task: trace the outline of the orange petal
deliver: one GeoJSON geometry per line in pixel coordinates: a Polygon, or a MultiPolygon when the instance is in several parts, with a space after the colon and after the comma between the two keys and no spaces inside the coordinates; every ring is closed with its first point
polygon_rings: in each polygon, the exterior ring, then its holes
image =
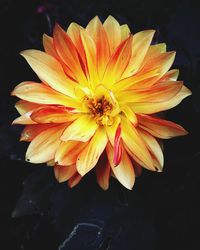
{"type": "Polygon", "coordinates": [[[123,141],[132,153],[142,162],[145,167],[151,170],[154,169],[152,158],[144,142],[138,133],[136,129],[126,118],[122,118],[121,120],[122,130],[122,137],[123,141]]]}
{"type": "Polygon", "coordinates": [[[55,165],[54,169],[54,173],[56,178],[59,183],[64,182],[68,180],[77,172],[76,167],[76,165],[67,166],[67,167],[56,165],[55,165]]]}
{"type": "Polygon", "coordinates": [[[156,103],[151,103],[147,102],[135,103],[131,104],[131,106],[134,112],[136,113],[151,114],[159,112],[170,109],[176,106],[185,98],[190,95],[191,95],[191,91],[187,88],[184,86],[182,86],[181,91],[179,91],[177,95],[176,95],[168,101],[156,103]]]}
{"type": "Polygon", "coordinates": [[[182,136],[187,134],[187,132],[184,128],[177,124],[173,122],[157,118],[151,116],[145,115],[140,114],[139,116],[138,114],[138,118],[141,129],[142,128],[154,136],[160,138],[164,139],[168,139],[177,136],[182,136]]]}
{"type": "Polygon", "coordinates": [[[55,155],[55,162],[59,165],[66,166],[70,165],[75,164],[78,156],[83,149],[83,148],[88,144],[77,141],[69,141],[65,142],[61,142],[61,143],[58,148],[55,155]]]}
{"type": "Polygon", "coordinates": [[[115,134],[114,145],[114,153],[113,162],[115,166],[119,165],[121,161],[122,155],[122,150],[121,135],[121,125],[118,125],[118,127],[115,134]]]}
{"type": "Polygon", "coordinates": [[[111,168],[109,163],[105,155],[102,155],[99,160],[95,168],[96,172],[97,181],[100,186],[103,190],[107,190],[109,187],[110,170],[110,168],[111,168]]]}
{"type": "Polygon", "coordinates": [[[19,113],[20,114],[22,115],[34,109],[36,109],[42,106],[41,104],[34,103],[23,100],[19,100],[15,105],[15,107],[19,113]]]}
{"type": "Polygon", "coordinates": [[[12,92],[11,95],[13,95],[30,102],[45,104],[58,104],[63,105],[69,107],[80,107],[80,105],[77,101],[70,97],[64,95],[52,89],[44,84],[40,83],[30,82],[23,82],[18,85],[15,88],[12,92]]]}
{"type": "Polygon", "coordinates": [[[93,119],[88,115],[84,115],[86,114],[82,115],[78,118],[71,124],[67,127],[63,134],[61,138],[61,140],[66,141],[70,140],[81,141],[85,142],[89,140],[94,134],[98,127],[94,119],[93,119]]]}
{"type": "Polygon", "coordinates": [[[172,70],[171,70],[165,73],[161,79],[159,80],[162,81],[176,81],[178,77],[179,73],[179,70],[178,69],[174,69],[172,70]]]}
{"type": "Polygon", "coordinates": [[[107,154],[107,156],[109,160],[110,165],[115,176],[122,185],[131,190],[134,184],[135,180],[135,175],[133,166],[129,157],[124,148],[122,150],[122,158],[120,164],[117,166],[114,165],[113,160],[114,155],[114,151],[110,143],[108,143],[106,148],[107,154]]]}
{"type": "Polygon", "coordinates": [[[53,41],[57,52],[62,61],[66,64],[73,73],[77,81],[81,84],[87,84],[87,80],[85,75],[81,66],[81,63],[79,59],[79,55],[77,50],[71,39],[65,31],[57,24],[56,23],[54,30],[53,41]]]}
{"type": "Polygon", "coordinates": [[[132,75],[138,71],[141,65],[148,50],[154,34],[156,32],[153,30],[145,30],[147,31],[142,31],[135,34],[134,33],[132,44],[132,55],[129,64],[126,69],[123,75],[123,77],[127,77],[132,75]]]}
{"type": "Polygon", "coordinates": [[[47,130],[47,129],[52,127],[56,125],[48,124],[41,124],[43,125],[37,124],[32,124],[34,125],[29,125],[25,126],[25,127],[21,134],[20,141],[31,141],[38,135],[45,130],[47,130]]]}
{"type": "Polygon", "coordinates": [[[158,163],[159,170],[162,171],[163,166],[164,162],[164,159],[162,150],[158,142],[157,141],[152,135],[145,131],[140,129],[139,132],[140,135],[144,141],[147,146],[147,147],[149,150],[155,157],[158,163]]]}
{"type": "Polygon", "coordinates": [[[68,181],[68,185],[71,189],[72,188],[75,186],[81,181],[82,177],[80,174],[77,173],[73,175],[68,181]]]}
{"type": "Polygon", "coordinates": [[[43,163],[48,161],[54,158],[55,154],[56,151],[61,141],[59,139],[63,132],[66,126],[67,125],[59,125],[50,128],[42,132],[37,136],[33,139],[28,148],[26,154],[26,160],[32,163],[43,163]]]}
{"type": "Polygon", "coordinates": [[[116,50],[108,63],[102,82],[105,86],[109,87],[113,85],[115,82],[119,81],[121,77],[129,62],[131,56],[131,52],[132,36],[130,36],[130,37],[123,41],[116,50]]]}
{"type": "Polygon", "coordinates": [[[102,78],[107,64],[110,56],[110,50],[107,35],[103,26],[101,22],[97,16],[90,21],[86,28],[86,29],[89,34],[93,39],[96,45],[97,66],[97,67],[100,78],[102,78]]]}
{"type": "Polygon", "coordinates": [[[106,31],[109,43],[111,55],[119,45],[121,41],[121,28],[118,22],[113,16],[109,15],[107,19],[105,21],[103,25],[105,30],[106,31]]]}
{"type": "Polygon", "coordinates": [[[55,50],[53,42],[53,38],[45,34],[43,36],[43,44],[45,52],[50,55],[58,59],[58,56],[55,50]]]}
{"type": "Polygon", "coordinates": [[[183,82],[179,81],[173,82],[175,81],[171,81],[167,82],[164,82],[154,86],[155,87],[147,88],[137,88],[124,91],[120,93],[119,92],[119,96],[116,96],[117,100],[122,103],[125,102],[133,103],[147,102],[149,103],[154,102],[158,103],[167,101],[177,95],[177,94],[181,89],[183,85],[183,82]]]}
{"type": "Polygon", "coordinates": [[[57,107],[59,106],[50,106],[46,107],[42,107],[33,111],[31,115],[31,119],[36,122],[39,123],[63,123],[72,121],[76,119],[76,115],[70,113],[70,110],[63,106],[57,107]]]}
{"type": "Polygon", "coordinates": [[[36,50],[25,50],[20,53],[26,60],[41,80],[48,84],[54,89],[60,92],[69,96],[74,97],[74,88],[76,84],[77,83],[73,81],[68,77],[66,76],[61,65],[55,58],[44,52],[36,50]]]}
{"type": "Polygon", "coordinates": [[[82,151],[79,155],[77,159],[77,164],[76,162],[77,167],[77,171],[83,176],[84,175],[92,169],[97,163],[100,157],[106,146],[108,140],[105,132],[103,128],[100,127],[92,138],[88,144],[82,151]]]}

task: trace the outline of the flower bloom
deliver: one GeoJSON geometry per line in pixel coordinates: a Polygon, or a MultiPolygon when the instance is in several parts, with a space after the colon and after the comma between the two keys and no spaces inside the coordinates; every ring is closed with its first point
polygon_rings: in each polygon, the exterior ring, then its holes
{"type": "Polygon", "coordinates": [[[93,18],[85,28],[75,23],[71,23],[66,32],[56,23],[53,33],[53,37],[43,36],[44,52],[36,50],[28,50],[20,52],[40,79],[40,83],[29,81],[23,82],[16,86],[11,94],[23,99],[16,103],[16,108],[21,116],[14,120],[14,124],[26,124],[21,136],[21,141],[26,141],[30,143],[26,153],[26,160],[32,163],[45,163],[54,167],[55,175],[59,182],[68,181],[70,187],[75,186],[87,172],[95,168],[98,183],[104,189],[109,188],[109,177],[113,176],[128,189],[132,189],[136,177],[141,171],[141,167],[154,171],[162,171],[163,165],[163,154],[160,139],[166,139],[187,134],[184,128],[174,123],[160,118],[156,113],[170,109],[180,103],[183,99],[191,94],[190,90],[184,86],[182,81],[177,81],[179,71],[175,69],[169,71],[175,57],[175,52],[166,52],[166,45],[162,43],[151,46],[154,30],[145,30],[132,35],[127,25],[121,25],[110,15],[102,25],[98,17],[93,18]]]}

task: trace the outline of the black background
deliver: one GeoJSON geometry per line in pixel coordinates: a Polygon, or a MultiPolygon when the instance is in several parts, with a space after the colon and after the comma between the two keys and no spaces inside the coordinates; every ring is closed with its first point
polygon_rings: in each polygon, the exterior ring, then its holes
{"type": "Polygon", "coordinates": [[[164,250],[181,249],[196,250],[200,249],[199,225],[200,173],[200,74],[200,5],[192,1],[150,1],[128,0],[118,1],[114,0],[72,1],[57,0],[41,1],[23,1],[5,0],[0,3],[0,142],[0,246],[1,250],[34,250],[38,249],[55,250],[60,245],[62,250],[93,250],[100,249],[119,250],[123,249],[130,250],[164,250]],[[67,187],[66,183],[58,184],[55,180],[51,168],[41,165],[35,166],[24,162],[24,155],[28,144],[18,142],[22,127],[18,126],[10,126],[12,120],[18,116],[13,104],[18,99],[8,96],[15,85],[25,80],[37,80],[36,75],[19,55],[19,51],[30,48],[42,49],[42,33],[51,34],[53,25],[56,21],[65,29],[73,20],[84,26],[97,14],[103,20],[110,14],[123,23],[127,23],[133,32],[145,29],[156,29],[155,42],[166,42],[168,50],[176,50],[177,54],[174,68],[179,68],[181,73],[179,78],[193,91],[193,95],[185,100],[177,107],[165,113],[167,118],[184,126],[189,132],[188,136],[165,141],[165,165],[163,173],[154,173],[143,171],[142,176],[137,179],[133,191],[125,190],[116,180],[111,180],[110,189],[106,192],[102,191],[96,184],[94,173],[90,173],[77,187],[71,190],[67,187]]]}

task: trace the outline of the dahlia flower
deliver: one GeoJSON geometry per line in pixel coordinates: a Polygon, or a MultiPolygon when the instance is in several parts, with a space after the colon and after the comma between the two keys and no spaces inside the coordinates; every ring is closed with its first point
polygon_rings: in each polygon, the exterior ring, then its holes
{"type": "Polygon", "coordinates": [[[110,15],[103,24],[97,16],[91,20],[85,29],[76,23],[71,23],[66,32],[56,23],[52,37],[45,35],[43,37],[44,52],[37,50],[26,50],[20,53],[39,77],[40,82],[26,81],[16,86],[11,94],[22,99],[16,103],[16,108],[21,116],[15,119],[13,123],[26,125],[19,140],[30,142],[26,155],[26,160],[32,163],[46,163],[54,168],[55,176],[59,182],[68,181],[70,187],[74,187],[89,170],[95,169],[98,183],[104,190],[108,189],[110,176],[114,177],[128,189],[132,189],[135,181],[135,176],[139,175],[142,167],[154,171],[162,171],[164,163],[162,145],[160,140],[188,134],[184,128],[172,122],[160,118],[160,112],[171,108],[179,104],[183,99],[191,94],[190,90],[184,86],[182,81],[177,81],[179,71],[175,69],[169,71],[175,57],[175,52],[166,52],[166,45],[163,43],[151,45],[155,30],[145,30],[132,35],[127,24],[121,25],[110,15]]]}

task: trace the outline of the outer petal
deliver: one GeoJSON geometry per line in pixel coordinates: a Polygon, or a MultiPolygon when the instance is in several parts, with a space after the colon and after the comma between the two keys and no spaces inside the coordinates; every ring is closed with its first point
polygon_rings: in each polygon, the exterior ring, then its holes
{"type": "Polygon", "coordinates": [[[132,47],[132,55],[130,61],[130,62],[123,75],[125,77],[131,76],[132,75],[137,72],[142,64],[144,58],[148,50],[154,34],[156,32],[153,30],[145,30],[147,31],[142,31],[137,33],[133,36],[132,47]]]}
{"type": "Polygon", "coordinates": [[[64,95],[52,89],[44,84],[40,83],[30,82],[23,82],[18,85],[15,88],[10,95],[14,95],[20,98],[30,102],[44,104],[58,104],[63,105],[69,107],[80,107],[80,105],[77,101],[70,97],[64,95]]]}
{"type": "Polygon", "coordinates": [[[173,122],[161,119],[146,115],[140,115],[142,114],[138,115],[138,118],[141,129],[142,128],[154,136],[160,138],[164,139],[168,139],[177,136],[182,136],[187,134],[187,132],[184,128],[177,124],[173,122]]]}
{"type": "Polygon", "coordinates": [[[73,73],[73,74],[77,81],[81,84],[87,84],[87,80],[85,75],[81,66],[80,58],[76,48],[71,39],[65,31],[57,24],[56,23],[54,30],[53,43],[54,41],[55,48],[58,54],[61,59],[68,67],[73,73]]]}
{"type": "Polygon", "coordinates": [[[122,130],[122,137],[123,141],[133,154],[142,162],[145,167],[151,169],[149,170],[154,170],[154,168],[151,156],[144,142],[141,138],[136,129],[126,118],[124,118],[121,120],[122,130]]]}
{"type": "Polygon", "coordinates": [[[84,143],[77,141],[68,141],[66,142],[61,142],[61,143],[58,148],[55,155],[55,163],[56,161],[58,165],[67,166],[71,165],[76,163],[77,158],[80,153],[87,144],[88,143],[84,143]]]}
{"type": "Polygon", "coordinates": [[[42,132],[37,136],[36,136],[30,144],[27,150],[26,155],[26,160],[32,163],[43,163],[48,161],[54,158],[55,154],[56,151],[60,143],[60,139],[59,139],[64,130],[66,125],[60,125],[48,129],[42,132]]]}
{"type": "Polygon", "coordinates": [[[120,26],[121,30],[121,41],[122,41],[128,38],[131,33],[131,32],[127,24],[122,25],[120,26]]]}
{"type": "Polygon", "coordinates": [[[157,103],[167,101],[177,95],[177,94],[181,89],[183,85],[183,82],[177,81],[178,82],[171,81],[173,82],[164,82],[154,87],[148,88],[138,88],[132,89],[119,93],[119,96],[116,96],[118,101],[122,103],[125,102],[133,103],[148,102],[148,103],[155,102],[157,103]]]}
{"type": "Polygon", "coordinates": [[[145,131],[140,129],[139,132],[140,135],[144,141],[147,146],[147,147],[151,153],[152,153],[154,157],[155,156],[156,159],[159,164],[158,166],[160,171],[162,171],[163,166],[164,162],[164,159],[162,150],[158,142],[157,141],[152,135],[145,131]]]}
{"type": "Polygon", "coordinates": [[[94,134],[97,129],[98,126],[94,120],[88,115],[82,115],[77,119],[72,123],[72,124],[67,127],[63,134],[61,138],[61,140],[66,141],[70,140],[81,141],[85,142],[89,140],[94,134]]]}
{"type": "Polygon", "coordinates": [[[34,109],[36,109],[42,106],[41,104],[34,103],[23,100],[19,100],[15,105],[15,107],[19,113],[20,114],[22,115],[34,109]]]}
{"type": "Polygon", "coordinates": [[[89,34],[93,39],[94,40],[96,45],[97,60],[97,64],[98,72],[101,79],[103,75],[110,56],[110,50],[107,35],[105,30],[101,22],[97,16],[91,20],[87,26],[86,29],[89,34]]]}
{"type": "Polygon", "coordinates": [[[100,158],[95,168],[96,172],[97,180],[98,183],[103,190],[107,190],[109,187],[110,172],[110,168],[111,168],[109,163],[105,155],[103,154],[100,158]]]}
{"type": "Polygon", "coordinates": [[[81,181],[82,177],[80,174],[76,173],[68,180],[68,185],[71,189],[72,188],[75,186],[81,181]]]}
{"type": "Polygon", "coordinates": [[[64,182],[70,179],[73,175],[77,173],[76,166],[75,164],[70,166],[65,167],[63,166],[55,165],[54,170],[55,176],[59,183],[64,182]]]}
{"type": "Polygon", "coordinates": [[[99,128],[88,144],[83,150],[78,157],[77,162],[77,170],[82,176],[84,175],[92,169],[97,163],[99,159],[106,146],[108,140],[105,132],[103,128],[99,128]]]}
{"type": "Polygon", "coordinates": [[[21,54],[27,61],[32,68],[41,80],[48,84],[54,89],[60,92],[69,96],[74,97],[74,87],[76,83],[66,76],[60,63],[53,57],[44,52],[36,50],[25,50],[27,51],[22,51],[21,54]]]}
{"type": "Polygon", "coordinates": [[[167,101],[163,102],[155,103],[143,102],[139,103],[135,103],[131,104],[131,106],[134,112],[136,113],[151,114],[159,112],[170,109],[176,106],[185,98],[190,95],[191,95],[191,91],[187,88],[184,86],[182,86],[181,91],[171,99],[167,101]]]}
{"type": "Polygon", "coordinates": [[[107,19],[105,21],[103,25],[106,31],[109,43],[111,55],[114,51],[119,45],[121,41],[121,28],[118,22],[115,18],[110,15],[109,15],[107,19]]]}
{"type": "Polygon", "coordinates": [[[31,116],[32,111],[30,111],[17,118],[11,123],[14,124],[25,124],[23,125],[30,124],[36,124],[36,122],[32,120],[30,116],[31,116]]]}
{"type": "Polygon", "coordinates": [[[21,134],[20,141],[31,141],[38,135],[42,132],[56,125],[54,124],[55,125],[49,124],[36,124],[32,125],[29,125],[25,126],[25,127],[21,134]]]}
{"type": "Polygon", "coordinates": [[[116,177],[121,184],[126,187],[126,188],[131,190],[134,184],[135,180],[135,175],[134,171],[133,166],[129,157],[124,148],[122,150],[122,158],[120,163],[116,168],[113,162],[114,152],[112,147],[111,144],[108,143],[107,147],[106,148],[108,158],[113,172],[116,177]]]}
{"type": "Polygon", "coordinates": [[[55,50],[53,42],[53,38],[45,34],[43,36],[43,44],[45,52],[50,55],[53,56],[53,57],[58,59],[58,56],[55,50]]]}
{"type": "Polygon", "coordinates": [[[121,77],[129,62],[131,56],[131,52],[132,36],[130,36],[130,37],[123,41],[116,50],[108,63],[102,82],[108,87],[112,86],[115,82],[119,81],[121,77]]]}
{"type": "Polygon", "coordinates": [[[63,123],[72,121],[76,119],[77,115],[75,114],[70,113],[70,112],[66,107],[60,106],[62,107],[56,106],[50,106],[48,107],[42,107],[37,109],[32,112],[31,116],[30,116],[32,120],[38,123],[63,123]]]}

